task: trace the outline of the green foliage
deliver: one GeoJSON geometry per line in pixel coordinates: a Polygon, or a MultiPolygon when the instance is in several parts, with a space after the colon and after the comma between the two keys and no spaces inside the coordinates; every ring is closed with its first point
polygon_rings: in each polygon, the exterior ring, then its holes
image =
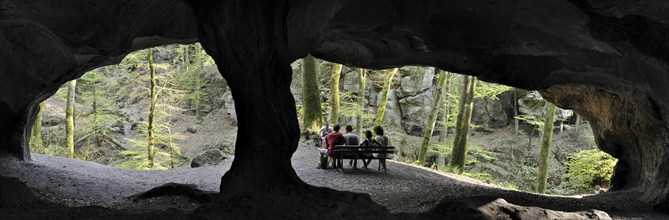
{"type": "Polygon", "coordinates": [[[78,97],[78,109],[87,111],[81,116],[77,122],[77,130],[83,131],[87,131],[91,133],[98,133],[119,132],[124,118],[120,116],[116,113],[117,105],[114,99],[113,93],[114,89],[119,88],[118,82],[112,80],[108,75],[109,69],[105,67],[90,72],[84,75],[78,82],[78,89],[80,93],[78,97]]]}
{"type": "Polygon", "coordinates": [[[582,150],[570,155],[570,159],[567,163],[568,167],[568,172],[563,177],[567,181],[563,181],[561,186],[571,190],[574,192],[584,192],[593,190],[597,186],[607,188],[610,182],[610,178],[613,173],[613,169],[617,161],[618,160],[606,153],[595,148],[588,150],[582,150]]]}
{"type": "Polygon", "coordinates": [[[482,82],[476,84],[478,85],[475,88],[474,97],[480,99],[486,98],[493,99],[493,100],[498,98],[497,96],[503,93],[512,89],[512,87],[494,83],[488,83],[480,81],[482,82]]]}
{"type": "Polygon", "coordinates": [[[374,118],[374,113],[369,113],[360,108],[359,104],[355,100],[357,99],[357,95],[353,94],[353,92],[348,91],[342,94],[342,101],[340,104],[340,109],[339,111],[341,115],[348,118],[352,118],[361,117],[363,121],[368,121],[374,118]]]}

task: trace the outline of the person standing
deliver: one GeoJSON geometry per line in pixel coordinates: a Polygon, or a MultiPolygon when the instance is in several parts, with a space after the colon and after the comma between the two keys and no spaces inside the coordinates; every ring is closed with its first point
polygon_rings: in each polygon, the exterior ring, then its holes
{"type": "MultiPolygon", "coordinates": [[[[373,128],[376,135],[377,136],[373,139],[377,142],[382,146],[390,146],[390,142],[388,136],[386,136],[385,137],[383,128],[381,126],[377,126],[373,128]]],[[[385,158],[388,156],[384,153],[379,153],[373,156],[380,158],[379,161],[379,170],[378,168],[379,172],[382,166],[385,172],[386,171],[387,171],[386,167],[385,158]]]]}
{"type": "MultiPolygon", "coordinates": [[[[347,125],[345,129],[347,133],[343,136],[345,140],[345,145],[350,145],[355,146],[359,145],[359,137],[353,133],[353,129],[351,125],[347,125]]],[[[349,162],[349,167],[353,166],[355,170],[356,168],[357,170],[357,159],[351,159],[349,162]]],[[[347,155],[353,157],[357,157],[357,153],[355,154],[347,155]]]]}

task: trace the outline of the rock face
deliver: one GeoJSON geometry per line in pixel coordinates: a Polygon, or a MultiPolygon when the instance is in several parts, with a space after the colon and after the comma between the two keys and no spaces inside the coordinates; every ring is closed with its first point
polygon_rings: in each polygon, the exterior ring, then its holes
{"type": "Polygon", "coordinates": [[[193,168],[207,166],[211,166],[216,165],[226,158],[223,153],[223,152],[217,149],[211,149],[213,150],[208,150],[200,154],[193,159],[191,163],[191,167],[193,168]]]}
{"type": "Polygon", "coordinates": [[[402,108],[402,117],[403,127],[405,128],[405,132],[411,135],[418,136],[423,135],[425,124],[426,119],[429,114],[434,97],[432,91],[421,93],[415,96],[409,96],[399,100],[400,105],[402,108]]]}
{"type": "Polygon", "coordinates": [[[501,128],[509,124],[509,118],[502,105],[500,99],[491,99],[487,98],[483,99],[478,99],[478,98],[474,100],[472,115],[472,123],[479,125],[483,125],[487,128],[501,128]]]}
{"type": "MultiPolygon", "coordinates": [[[[538,116],[540,119],[542,114],[546,111],[545,110],[546,99],[542,98],[539,92],[535,91],[530,91],[526,96],[521,98],[518,100],[519,110],[520,113],[538,116]]],[[[564,109],[559,107],[555,113],[556,121],[564,121],[573,115],[573,111],[564,109]]]]}
{"type": "Polygon", "coordinates": [[[37,198],[33,194],[33,193],[25,184],[14,178],[8,178],[0,176],[0,189],[2,189],[0,196],[0,210],[11,208],[18,205],[23,205],[36,202],[37,198]]]}
{"type": "Polygon", "coordinates": [[[116,62],[130,51],[155,45],[199,41],[216,62],[221,73],[229,84],[235,104],[239,127],[235,160],[230,171],[222,178],[221,195],[224,199],[270,189],[278,185],[306,187],[291,167],[290,158],[297,145],[299,130],[293,97],[290,93],[291,62],[310,53],[319,58],[352,66],[381,69],[410,64],[432,66],[449,71],[474,75],[483,80],[501,83],[526,89],[541,90],[544,97],[562,107],[573,109],[591,122],[599,147],[620,159],[615,170],[612,190],[628,190],[642,192],[637,199],[650,205],[666,204],[669,185],[669,86],[669,1],[580,0],[564,1],[501,1],[475,0],[465,1],[387,0],[364,1],[354,0],[271,1],[267,0],[225,1],[183,0],[151,0],[88,1],[78,0],[46,1],[0,0],[0,89],[0,151],[28,161],[30,156],[26,139],[35,116],[37,104],[56,91],[59,86],[93,68],[116,62]]]}

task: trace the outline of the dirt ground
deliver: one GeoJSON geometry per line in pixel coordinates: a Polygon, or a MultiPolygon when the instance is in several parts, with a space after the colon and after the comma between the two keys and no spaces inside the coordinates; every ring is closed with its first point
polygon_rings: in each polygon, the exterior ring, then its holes
{"type": "MultiPolygon", "coordinates": [[[[348,167],[343,174],[333,170],[316,169],[317,161],[317,149],[308,143],[302,143],[291,159],[296,172],[307,183],[314,186],[327,187],[337,190],[369,194],[373,201],[387,208],[390,213],[419,213],[429,211],[445,200],[453,200],[478,197],[502,198],[511,204],[536,207],[568,212],[594,209],[602,210],[615,219],[655,218],[669,218],[662,215],[641,210],[642,204],[628,199],[634,192],[605,193],[591,196],[577,197],[550,196],[510,190],[457,175],[439,173],[429,169],[396,162],[388,162],[388,173],[377,172],[377,162],[373,162],[368,170],[354,170],[348,167]]],[[[49,203],[71,208],[58,208],[59,212],[67,212],[74,207],[87,207],[73,212],[100,213],[107,213],[114,218],[131,215],[140,216],[149,212],[179,218],[207,202],[195,201],[192,196],[180,194],[167,194],[139,200],[134,196],[167,183],[191,184],[199,190],[213,194],[217,193],[221,177],[230,167],[232,158],[216,166],[191,169],[181,169],[166,171],[136,171],[113,168],[93,163],[59,157],[40,155],[33,155],[34,162],[23,162],[9,159],[0,161],[0,176],[17,178],[31,188],[40,199],[49,203]],[[126,210],[122,214],[113,210],[126,210]]],[[[38,212],[43,214],[22,215],[35,207],[27,207],[23,209],[6,210],[4,215],[14,218],[36,219],[51,215],[48,211],[38,212]]],[[[85,215],[92,218],[101,214],[85,215]]]]}

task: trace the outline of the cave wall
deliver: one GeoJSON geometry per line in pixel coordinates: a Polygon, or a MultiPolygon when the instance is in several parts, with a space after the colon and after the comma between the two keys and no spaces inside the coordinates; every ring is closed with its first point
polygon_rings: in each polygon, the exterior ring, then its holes
{"type": "Polygon", "coordinates": [[[117,62],[128,52],[154,45],[194,41],[196,36],[216,62],[229,85],[238,111],[239,129],[235,163],[223,179],[221,188],[238,194],[269,187],[271,183],[301,184],[288,160],[296,148],[299,129],[292,99],[289,92],[290,62],[311,53],[320,58],[352,66],[377,69],[406,65],[424,65],[477,76],[482,80],[501,83],[527,89],[541,90],[544,96],[561,107],[572,108],[592,122],[598,144],[602,149],[621,159],[614,175],[614,189],[640,191],[640,200],[653,204],[666,203],[669,174],[667,113],[669,73],[669,2],[648,0],[636,1],[573,0],[501,1],[476,0],[464,1],[417,0],[223,0],[218,1],[186,0],[186,4],[176,0],[125,1],[43,0],[0,0],[0,72],[2,79],[0,83],[0,135],[1,151],[29,160],[25,142],[37,102],[51,94],[62,84],[95,67],[117,62]],[[272,135],[257,137],[255,133],[264,129],[272,135]],[[257,155],[274,155],[270,159],[257,155]]]}
{"type": "Polygon", "coordinates": [[[23,159],[30,159],[27,142],[31,125],[39,103],[53,94],[65,82],[79,77],[89,70],[102,66],[120,62],[125,55],[135,50],[164,44],[196,41],[196,28],[191,9],[179,0],[151,0],[147,1],[117,0],[100,0],[96,1],[74,0],[62,1],[40,0],[0,0],[0,67],[0,122],[0,148],[2,152],[11,154],[23,159]]]}

